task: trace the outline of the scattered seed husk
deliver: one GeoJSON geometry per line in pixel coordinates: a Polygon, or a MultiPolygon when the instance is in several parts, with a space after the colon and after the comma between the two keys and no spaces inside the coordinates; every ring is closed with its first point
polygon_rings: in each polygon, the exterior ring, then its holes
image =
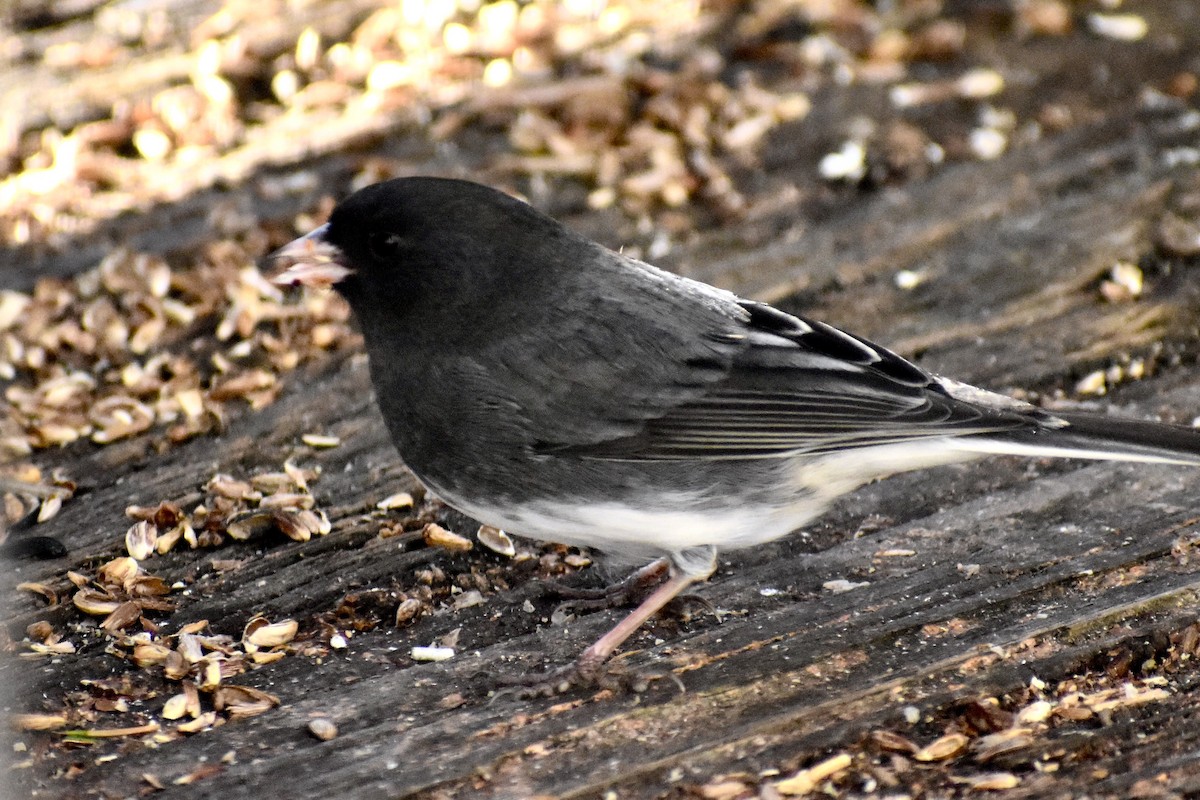
{"type": "Polygon", "coordinates": [[[290,461],[286,461],[283,466],[284,472],[291,477],[297,489],[301,491],[307,491],[309,481],[316,479],[320,473],[320,469],[307,469],[296,466],[290,461]]]}
{"type": "Polygon", "coordinates": [[[928,745],[919,749],[913,756],[915,760],[925,762],[940,761],[952,758],[965,751],[970,741],[963,733],[952,733],[941,737],[928,745]]]}
{"type": "Polygon", "coordinates": [[[199,663],[204,657],[203,643],[200,637],[195,634],[179,634],[176,650],[190,666],[199,663]]]}
{"type": "Polygon", "coordinates": [[[26,627],[26,635],[33,640],[47,641],[50,637],[54,635],[54,628],[47,620],[40,620],[32,623],[26,627]]]}
{"type": "Polygon", "coordinates": [[[129,581],[126,589],[127,593],[136,600],[144,610],[169,611],[174,610],[174,606],[171,602],[158,599],[170,593],[171,589],[162,578],[152,575],[140,574],[129,581]]]}
{"type": "Polygon", "coordinates": [[[57,516],[62,507],[63,501],[63,496],[57,493],[55,493],[43,499],[39,508],[38,514],[36,519],[39,524],[43,523],[57,516]]]}
{"type": "Polygon", "coordinates": [[[838,594],[846,592],[869,585],[867,582],[855,582],[844,579],[837,579],[824,582],[821,587],[826,590],[838,594]]]}
{"type": "Polygon", "coordinates": [[[139,521],[148,521],[160,528],[170,528],[186,518],[182,510],[176,503],[162,502],[156,506],[147,507],[132,505],[125,508],[125,515],[139,521]]]}
{"type": "Polygon", "coordinates": [[[1074,388],[1075,392],[1082,395],[1102,395],[1106,393],[1107,389],[1107,372],[1104,370],[1095,370],[1084,377],[1077,382],[1074,388]]]}
{"type": "Polygon", "coordinates": [[[198,732],[214,726],[217,722],[216,712],[210,711],[201,713],[193,719],[178,725],[174,729],[182,733],[189,734],[198,732]]]}
{"type": "Polygon", "coordinates": [[[1043,700],[1039,700],[1032,703],[1019,711],[1016,717],[1016,722],[1020,725],[1028,725],[1043,722],[1048,719],[1054,708],[1052,703],[1043,700]]]}
{"type": "Polygon", "coordinates": [[[1121,687],[1098,692],[1083,699],[1084,704],[1096,713],[1168,699],[1171,695],[1167,690],[1157,687],[1144,688],[1132,683],[1126,683],[1121,687]]]}
{"type": "Polygon", "coordinates": [[[951,782],[967,786],[971,789],[983,791],[987,790],[998,791],[1015,788],[1021,784],[1020,777],[1008,772],[997,772],[971,776],[951,776],[951,782]]]}
{"type": "Polygon", "coordinates": [[[122,603],[107,592],[90,588],[78,590],[73,597],[73,603],[81,611],[92,616],[106,616],[113,613],[122,603]]]}
{"type": "Polygon", "coordinates": [[[515,545],[509,536],[501,529],[487,525],[481,525],[476,536],[479,542],[492,551],[510,558],[515,555],[516,551],[515,545]]]}
{"type": "Polygon", "coordinates": [[[285,652],[281,650],[275,650],[271,651],[258,651],[250,652],[250,659],[254,664],[259,666],[272,663],[276,661],[280,660],[286,656],[285,652]]]}
{"type": "Polygon", "coordinates": [[[407,598],[400,603],[397,609],[395,617],[395,623],[398,627],[404,625],[413,620],[425,609],[425,604],[414,598],[407,598]]]}
{"type": "Polygon", "coordinates": [[[55,730],[66,725],[68,721],[66,713],[52,714],[30,713],[17,714],[12,717],[12,725],[16,730],[33,731],[55,730]]]}
{"type": "Polygon", "coordinates": [[[140,667],[146,667],[164,664],[173,651],[162,644],[152,642],[150,643],[139,643],[134,648],[132,656],[134,663],[140,667]]]}
{"type": "Polygon", "coordinates": [[[261,493],[254,490],[250,483],[235,479],[231,476],[223,474],[216,474],[205,486],[206,491],[217,496],[233,500],[257,501],[262,497],[261,493]]]}
{"type": "Polygon", "coordinates": [[[118,605],[102,622],[100,627],[110,633],[115,633],[131,626],[141,618],[142,607],[139,603],[132,601],[127,601],[118,605]]]}
{"type": "Polygon", "coordinates": [[[852,763],[851,755],[841,753],[825,760],[807,769],[801,771],[789,778],[775,783],[774,787],[780,794],[790,796],[798,796],[812,793],[824,781],[835,776],[849,768],[852,763]]]}
{"type": "Polygon", "coordinates": [[[898,549],[887,549],[878,551],[875,555],[880,558],[904,558],[916,555],[916,551],[909,549],[900,548],[898,549]]]}
{"type": "Polygon", "coordinates": [[[190,523],[184,520],[157,537],[155,544],[155,551],[162,556],[172,551],[179,541],[186,539],[189,531],[193,540],[195,537],[194,531],[192,531],[190,523]]]}
{"type": "Polygon", "coordinates": [[[136,578],[140,571],[137,561],[131,557],[118,557],[102,565],[97,572],[97,582],[107,586],[126,587],[136,578]]]}
{"type": "Polygon", "coordinates": [[[338,729],[336,724],[328,718],[324,717],[320,717],[314,719],[309,722],[307,727],[309,732],[316,738],[322,741],[330,741],[338,735],[338,729]]]}
{"type": "Polygon", "coordinates": [[[53,656],[66,655],[76,652],[76,649],[72,643],[68,641],[56,641],[54,642],[42,643],[32,642],[28,644],[29,653],[22,653],[23,657],[53,656]]]}
{"type": "Polygon", "coordinates": [[[415,501],[411,493],[407,492],[401,492],[390,495],[376,504],[376,509],[383,510],[411,509],[414,505],[415,501]]]}
{"type": "Polygon", "coordinates": [[[437,704],[439,709],[449,710],[460,707],[467,702],[467,698],[460,692],[454,692],[440,699],[437,704]]]}
{"type": "Polygon", "coordinates": [[[136,523],[128,529],[125,535],[125,541],[126,549],[131,558],[140,561],[147,559],[156,552],[158,536],[158,531],[154,524],[145,520],[136,523]]]}
{"type": "Polygon", "coordinates": [[[45,598],[48,604],[52,606],[58,604],[59,600],[57,592],[48,586],[38,582],[21,582],[15,588],[19,591],[25,591],[40,595],[45,598]]]}
{"type": "Polygon", "coordinates": [[[175,400],[185,417],[189,419],[194,419],[200,416],[204,410],[204,403],[203,396],[198,389],[188,389],[179,392],[174,395],[175,400]]]}
{"type": "Polygon", "coordinates": [[[261,536],[276,528],[276,519],[274,514],[269,511],[261,510],[250,510],[236,515],[227,523],[225,531],[231,538],[237,541],[245,541],[255,536],[261,536]]]}
{"type": "Polygon", "coordinates": [[[451,606],[452,610],[457,611],[481,605],[485,602],[482,593],[477,590],[470,590],[455,596],[451,606]]]}
{"type": "Polygon", "coordinates": [[[311,495],[302,493],[278,493],[262,498],[259,503],[259,509],[298,510],[307,510],[313,508],[315,501],[311,495]]]}
{"type": "Polygon", "coordinates": [[[209,395],[213,399],[219,401],[241,399],[250,401],[251,405],[255,405],[254,398],[255,393],[270,389],[276,388],[278,378],[272,373],[262,369],[253,369],[222,380],[211,389],[209,395]]]}
{"type": "Polygon", "coordinates": [[[1134,264],[1127,262],[1117,262],[1111,269],[1109,278],[1102,281],[1099,288],[1102,296],[1111,303],[1127,302],[1138,299],[1144,291],[1144,276],[1141,268],[1134,264]]]}
{"type": "Polygon", "coordinates": [[[28,295],[7,289],[0,292],[0,330],[8,330],[21,320],[32,301],[28,295]]]}
{"type": "Polygon", "coordinates": [[[210,654],[204,663],[203,669],[201,670],[199,686],[201,690],[210,692],[214,690],[221,684],[222,678],[221,662],[218,656],[210,654]]]}
{"type": "Polygon", "coordinates": [[[465,552],[473,549],[473,543],[466,538],[452,532],[435,523],[429,523],[422,529],[422,536],[427,546],[438,547],[453,552],[465,552]]]}
{"type": "Polygon", "coordinates": [[[1017,753],[1030,747],[1035,743],[1029,728],[1011,728],[1006,730],[983,736],[975,740],[971,745],[976,761],[982,764],[1000,757],[1017,753]]]}
{"type": "MultiPolygon", "coordinates": [[[[745,782],[741,780],[716,780],[696,789],[697,794],[692,796],[697,796],[703,800],[735,800],[739,798],[750,797],[749,791],[751,787],[745,782]]],[[[530,748],[526,748],[526,754],[531,756],[530,748]]]]}
{"type": "Polygon", "coordinates": [[[264,691],[250,687],[235,685],[225,685],[213,692],[213,701],[216,711],[226,711],[232,719],[251,717],[264,713],[280,703],[278,697],[264,691]]]}
{"type": "Polygon", "coordinates": [[[271,472],[254,475],[248,481],[254,489],[267,495],[282,492],[295,490],[296,485],[291,476],[285,472],[271,472]]]}
{"type": "Polygon", "coordinates": [[[329,534],[332,529],[332,524],[324,510],[317,510],[315,511],[305,510],[300,512],[300,517],[314,534],[322,536],[329,534]]]}
{"type": "Polygon", "coordinates": [[[177,650],[171,650],[163,663],[163,673],[165,677],[171,680],[180,680],[187,676],[191,670],[191,666],[181,653],[177,650]]]}
{"type": "Polygon", "coordinates": [[[920,749],[915,743],[900,734],[887,730],[876,730],[871,732],[870,737],[882,750],[893,752],[911,754],[916,752],[920,749]]]}
{"type": "Polygon", "coordinates": [[[180,719],[187,714],[188,697],[184,694],[180,693],[170,697],[164,705],[161,714],[162,717],[167,720],[175,720],[180,719]]]}
{"type": "Polygon", "coordinates": [[[243,634],[243,643],[249,647],[262,648],[271,648],[290,642],[295,636],[298,630],[298,621],[288,619],[273,623],[268,623],[266,619],[261,617],[256,617],[246,624],[243,634]]]}
{"type": "Polygon", "coordinates": [[[290,539],[299,542],[309,541],[313,532],[305,522],[295,512],[287,511],[276,511],[272,516],[275,526],[290,539]]]}

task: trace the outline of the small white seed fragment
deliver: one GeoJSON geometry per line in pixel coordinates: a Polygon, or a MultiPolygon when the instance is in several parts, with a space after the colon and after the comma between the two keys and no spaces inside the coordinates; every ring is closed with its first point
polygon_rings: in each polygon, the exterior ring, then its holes
{"type": "Polygon", "coordinates": [[[410,492],[398,492],[380,501],[376,504],[376,508],[380,510],[411,509],[414,505],[414,499],[410,492]]]}
{"type": "Polygon", "coordinates": [[[307,445],[314,448],[331,448],[339,446],[341,442],[340,438],[336,436],[315,434],[304,434],[301,438],[302,442],[307,445]]]}
{"type": "Polygon", "coordinates": [[[414,646],[411,651],[411,656],[414,661],[419,661],[436,662],[448,660],[454,656],[455,652],[453,648],[445,647],[432,647],[414,646]]]}

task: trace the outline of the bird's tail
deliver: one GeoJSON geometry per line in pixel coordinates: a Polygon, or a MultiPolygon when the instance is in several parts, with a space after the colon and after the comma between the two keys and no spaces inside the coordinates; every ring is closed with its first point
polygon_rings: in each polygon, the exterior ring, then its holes
{"type": "Polygon", "coordinates": [[[1052,417],[1067,423],[1059,426],[1043,426],[975,437],[963,437],[954,443],[972,451],[1040,457],[1056,457],[1174,464],[1200,466],[1200,429],[1190,427],[1077,412],[1055,412],[1052,417]]]}

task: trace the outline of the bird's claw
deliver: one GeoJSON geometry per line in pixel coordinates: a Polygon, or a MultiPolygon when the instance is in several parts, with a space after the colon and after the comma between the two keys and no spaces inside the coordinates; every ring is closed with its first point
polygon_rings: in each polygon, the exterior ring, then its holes
{"type": "Polygon", "coordinates": [[[554,697],[579,689],[609,690],[614,692],[640,694],[648,690],[651,683],[664,678],[673,681],[682,693],[685,687],[672,671],[650,671],[626,669],[607,662],[592,664],[581,659],[571,664],[544,672],[518,676],[502,676],[496,679],[504,688],[493,694],[493,701],[502,697],[513,696],[523,699],[554,697]]]}
{"type": "Polygon", "coordinates": [[[659,582],[666,572],[666,563],[655,562],[633,573],[625,579],[611,585],[595,589],[572,587],[561,583],[548,581],[542,584],[545,592],[564,599],[554,610],[555,615],[577,611],[595,611],[635,604],[641,601],[655,584],[659,582]]]}

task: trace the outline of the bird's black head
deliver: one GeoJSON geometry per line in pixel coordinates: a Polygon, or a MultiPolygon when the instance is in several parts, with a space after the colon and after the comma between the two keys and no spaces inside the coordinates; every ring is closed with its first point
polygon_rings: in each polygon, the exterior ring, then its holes
{"type": "Polygon", "coordinates": [[[583,241],[554,221],[524,203],[498,191],[467,181],[431,178],[400,178],[365,187],[337,205],[327,224],[276,252],[274,257],[291,265],[275,279],[279,283],[332,286],[346,297],[366,329],[371,318],[381,314],[393,320],[408,310],[419,309],[422,319],[454,314],[476,315],[495,308],[506,297],[518,298],[539,281],[550,280],[569,250],[583,241]]]}

